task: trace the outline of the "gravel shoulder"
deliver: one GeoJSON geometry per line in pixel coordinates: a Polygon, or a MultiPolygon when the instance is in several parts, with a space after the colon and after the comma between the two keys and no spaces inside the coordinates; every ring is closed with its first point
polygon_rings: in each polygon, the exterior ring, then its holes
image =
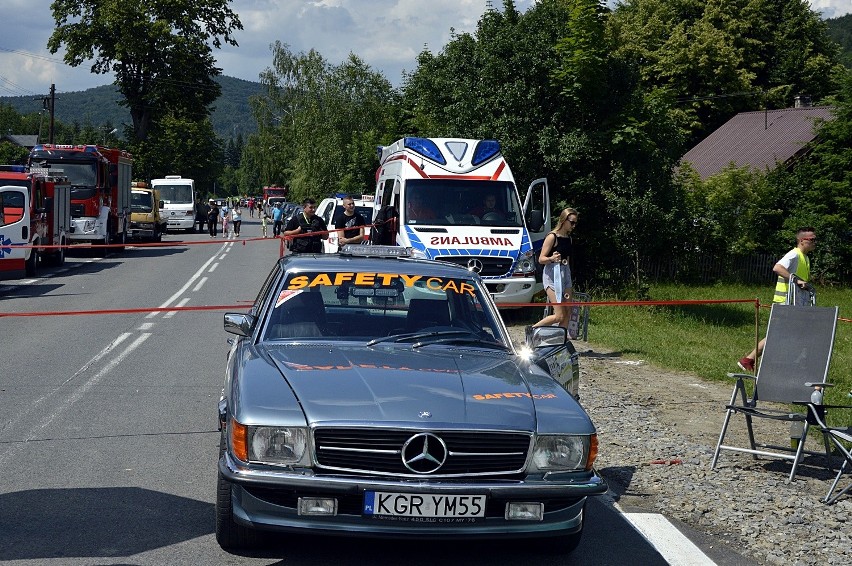
{"type": "MultiPolygon", "coordinates": [[[[663,369],[587,342],[575,341],[581,368],[580,401],[598,427],[599,453],[595,467],[609,483],[611,496],[624,510],[658,512],[714,539],[759,564],[797,565],[852,564],[852,495],[829,507],[820,502],[835,475],[822,467],[822,458],[806,457],[794,482],[785,485],[791,462],[766,458],[756,460],[750,455],[723,451],[716,469],[711,471],[710,464],[724,417],[724,405],[729,401],[734,382],[709,382],[693,375],[663,369]]],[[[789,431],[784,424],[757,418],[754,432],[759,441],[789,445],[789,431]]],[[[725,442],[746,446],[745,425],[741,416],[733,417],[725,442]]],[[[523,341],[523,325],[508,327],[516,344],[523,341]]],[[[822,439],[810,437],[807,447],[819,451],[822,439]]]]}

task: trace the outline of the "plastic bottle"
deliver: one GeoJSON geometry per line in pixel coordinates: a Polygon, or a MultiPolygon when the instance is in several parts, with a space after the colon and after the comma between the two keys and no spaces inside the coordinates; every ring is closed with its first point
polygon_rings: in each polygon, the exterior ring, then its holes
{"type": "Polygon", "coordinates": [[[823,405],[823,391],[819,389],[815,389],[811,395],[810,400],[812,404],[817,405],[823,405]]]}

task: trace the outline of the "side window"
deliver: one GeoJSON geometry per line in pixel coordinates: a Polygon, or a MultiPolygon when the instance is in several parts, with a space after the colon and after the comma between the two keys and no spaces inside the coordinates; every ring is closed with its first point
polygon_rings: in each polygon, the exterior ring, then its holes
{"type": "Polygon", "coordinates": [[[381,205],[385,206],[391,203],[394,191],[393,192],[394,184],[394,179],[387,179],[384,184],[382,192],[382,198],[381,205]]]}
{"type": "Polygon", "coordinates": [[[326,205],[325,209],[321,212],[320,216],[324,219],[327,225],[331,225],[330,224],[333,219],[332,216],[332,212],[335,206],[335,202],[333,201],[326,205]]]}
{"type": "Polygon", "coordinates": [[[271,289],[274,285],[274,283],[280,270],[278,263],[276,263],[264,282],[256,298],[251,310],[252,314],[257,315],[270,292],[271,289]]]}
{"type": "Polygon", "coordinates": [[[24,210],[25,196],[22,191],[9,191],[0,193],[0,226],[8,225],[19,221],[23,218],[24,210]]]}

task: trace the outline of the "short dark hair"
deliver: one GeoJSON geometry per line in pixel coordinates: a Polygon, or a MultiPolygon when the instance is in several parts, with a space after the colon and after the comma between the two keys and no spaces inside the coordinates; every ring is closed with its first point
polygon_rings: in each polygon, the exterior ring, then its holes
{"type": "Polygon", "coordinates": [[[796,234],[797,240],[803,233],[810,232],[815,233],[815,231],[814,227],[808,226],[804,226],[806,227],[799,227],[797,230],[796,234]]]}
{"type": "Polygon", "coordinates": [[[313,198],[309,197],[305,197],[302,202],[302,206],[304,206],[308,204],[315,205],[316,205],[316,201],[313,198]]]}

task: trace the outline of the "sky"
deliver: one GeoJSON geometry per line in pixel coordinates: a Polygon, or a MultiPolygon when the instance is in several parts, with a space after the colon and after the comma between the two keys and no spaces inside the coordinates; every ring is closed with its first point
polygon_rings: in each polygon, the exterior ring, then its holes
{"type": "MultiPolygon", "coordinates": [[[[338,64],[353,52],[396,86],[400,86],[403,72],[415,70],[417,54],[425,47],[436,54],[449,42],[452,33],[472,32],[489,4],[501,9],[503,0],[346,0],[232,0],[231,7],[238,15],[245,29],[234,34],[240,47],[226,46],[213,52],[223,75],[254,81],[272,63],[270,45],[278,40],[289,45],[293,52],[305,52],[315,48],[329,63],[338,64]]],[[[40,96],[48,93],[51,84],[55,84],[57,93],[77,91],[113,83],[113,76],[90,73],[91,62],[72,68],[62,62],[62,51],[52,54],[45,48],[54,26],[50,8],[51,0],[3,0],[3,32],[0,36],[0,96],[40,96]]],[[[826,18],[840,16],[852,12],[852,0],[810,0],[812,7],[826,18]]],[[[515,0],[518,9],[525,12],[536,0],[515,0]]]]}

